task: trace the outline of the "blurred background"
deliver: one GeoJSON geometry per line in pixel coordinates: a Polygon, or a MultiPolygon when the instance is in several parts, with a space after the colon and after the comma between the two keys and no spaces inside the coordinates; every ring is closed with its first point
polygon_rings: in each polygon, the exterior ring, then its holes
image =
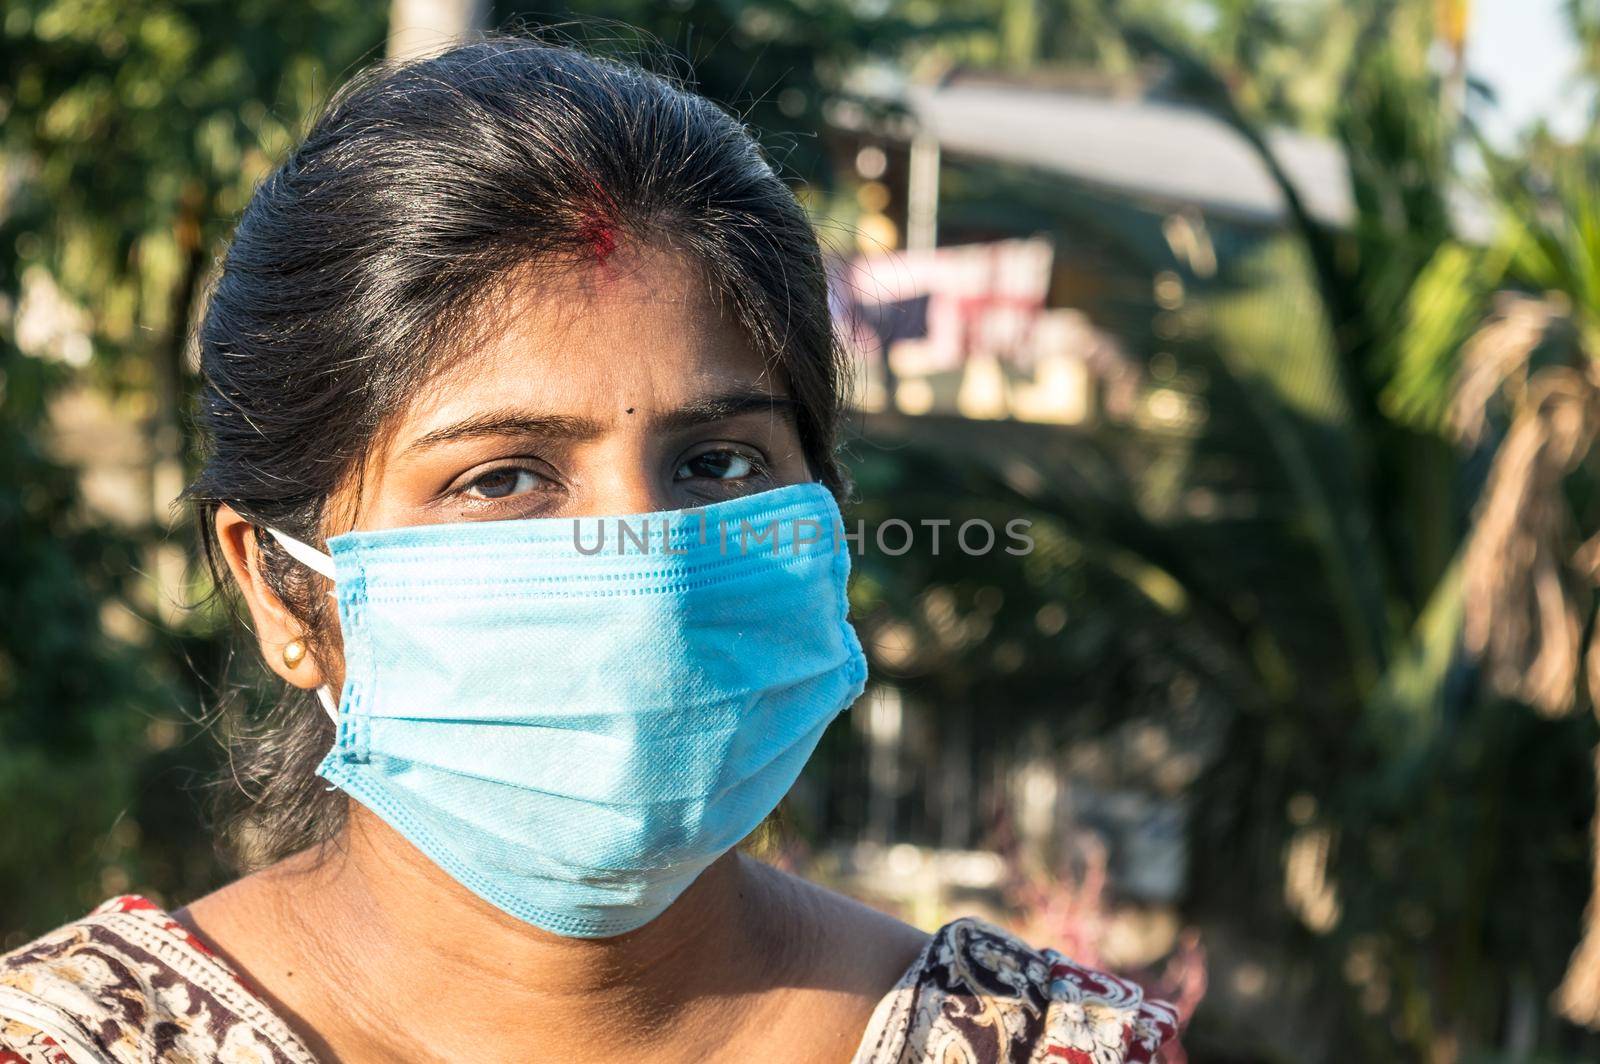
{"type": "Polygon", "coordinates": [[[951,519],[944,550],[862,556],[852,595],[876,682],[826,740],[788,805],[788,830],[770,856],[926,927],[973,912],[1174,998],[1191,1020],[1179,1061],[1600,1060],[1600,936],[1589,928],[1600,658],[1595,639],[1600,501],[1600,1],[1575,0],[602,0],[570,6],[454,0],[5,0],[0,22],[0,948],[11,948],[120,891],[178,905],[230,877],[211,842],[209,802],[226,774],[212,708],[227,685],[267,687],[196,564],[194,528],[174,501],[194,467],[192,325],[234,216],[334,85],[386,52],[426,51],[460,29],[557,26],[580,43],[673,73],[746,118],[813,214],[830,259],[836,315],[856,363],[849,454],[863,521],[951,519]],[[1031,520],[1032,554],[966,554],[947,538],[965,519],[1031,520]]]}

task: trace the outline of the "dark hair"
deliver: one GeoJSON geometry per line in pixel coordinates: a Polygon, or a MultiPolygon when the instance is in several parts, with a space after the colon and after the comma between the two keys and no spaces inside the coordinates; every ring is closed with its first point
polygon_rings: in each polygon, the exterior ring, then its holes
{"type": "MultiPolygon", "coordinates": [[[[305,626],[313,654],[328,649],[337,629],[325,596],[260,528],[269,525],[315,543],[322,540],[328,498],[361,463],[379,432],[441,358],[495,283],[519,267],[560,268],[597,252],[613,235],[675,247],[700,264],[719,303],[790,386],[805,454],[822,481],[838,495],[845,489],[834,454],[842,373],[818,241],[805,212],[740,120],[665,76],[570,46],[521,37],[492,37],[420,61],[381,64],[358,75],[335,94],[304,140],[258,188],[239,222],[198,329],[202,379],[197,418],[208,447],[203,468],[187,494],[195,503],[206,558],[218,587],[228,583],[213,530],[215,511],[226,502],[255,526],[265,578],[305,626]]],[[[234,792],[223,836],[241,865],[265,864],[335,835],[344,822],[344,795],[326,789],[313,770],[332,741],[332,726],[309,693],[290,688],[265,715],[232,705],[223,714],[234,792]]]]}

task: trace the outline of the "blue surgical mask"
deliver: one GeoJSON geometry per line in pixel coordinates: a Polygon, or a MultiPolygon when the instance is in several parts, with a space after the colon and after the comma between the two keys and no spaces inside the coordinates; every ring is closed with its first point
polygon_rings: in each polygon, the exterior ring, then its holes
{"type": "Polygon", "coordinates": [[[822,485],[807,482],[690,510],[613,517],[551,518],[440,524],[347,533],[328,540],[331,557],[274,530],[293,555],[334,580],[346,667],[334,745],[316,771],[372,810],[464,886],[510,914],[559,935],[600,938],[630,931],[660,915],[709,865],[753,830],[790,789],[828,724],[863,691],[867,665],[846,613],[849,555],[836,502],[822,485]]]}

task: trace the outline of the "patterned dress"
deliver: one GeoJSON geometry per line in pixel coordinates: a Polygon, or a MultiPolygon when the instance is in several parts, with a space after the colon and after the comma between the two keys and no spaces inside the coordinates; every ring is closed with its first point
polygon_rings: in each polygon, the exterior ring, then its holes
{"type": "MultiPolygon", "coordinates": [[[[232,968],[162,909],[138,895],[112,898],[84,917],[0,958],[0,1064],[316,1064],[313,1054],[232,968]]],[[[993,925],[966,917],[941,927],[893,989],[879,1002],[851,1064],[1146,1064],[1175,1033],[1175,1013],[1163,1003],[1146,1001],[1135,984],[1076,966],[1053,951],[1037,952],[993,925]]]]}

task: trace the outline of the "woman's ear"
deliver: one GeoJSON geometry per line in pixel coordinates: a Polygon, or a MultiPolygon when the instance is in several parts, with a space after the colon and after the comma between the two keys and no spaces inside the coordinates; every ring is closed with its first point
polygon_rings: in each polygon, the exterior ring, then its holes
{"type": "Polygon", "coordinates": [[[325,682],[320,667],[306,648],[309,642],[302,625],[286,607],[264,578],[261,568],[261,557],[253,525],[227,505],[222,503],[215,513],[215,528],[223,556],[248,608],[261,652],[268,666],[287,682],[305,689],[316,688],[325,682]]]}

